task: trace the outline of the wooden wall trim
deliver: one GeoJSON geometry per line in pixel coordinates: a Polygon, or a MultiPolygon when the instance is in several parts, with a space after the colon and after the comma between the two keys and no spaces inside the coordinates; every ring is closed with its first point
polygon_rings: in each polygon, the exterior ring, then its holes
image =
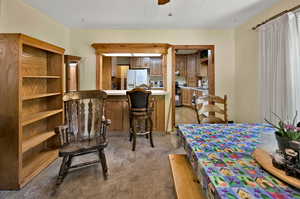
{"type": "Polygon", "coordinates": [[[103,69],[102,71],[103,63],[103,56],[99,54],[96,54],[96,89],[100,90],[101,88],[102,90],[102,73],[103,69]]]}
{"type": "Polygon", "coordinates": [[[93,43],[91,46],[95,49],[97,54],[106,53],[156,53],[167,54],[168,52],[168,48],[172,46],[168,44],[158,43],[93,43]]]}

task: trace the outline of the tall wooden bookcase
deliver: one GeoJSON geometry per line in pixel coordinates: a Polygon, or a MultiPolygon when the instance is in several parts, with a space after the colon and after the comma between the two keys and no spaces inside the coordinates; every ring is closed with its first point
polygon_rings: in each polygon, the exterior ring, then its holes
{"type": "Polygon", "coordinates": [[[62,100],[63,90],[63,75],[64,49],[22,34],[0,34],[0,138],[0,189],[18,189],[23,186],[58,157],[57,137],[54,131],[55,127],[63,123],[63,104],[62,100]]]}

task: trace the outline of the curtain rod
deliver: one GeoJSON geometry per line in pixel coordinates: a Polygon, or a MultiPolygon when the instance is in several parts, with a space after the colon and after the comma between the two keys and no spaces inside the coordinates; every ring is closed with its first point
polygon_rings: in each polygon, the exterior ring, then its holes
{"type": "Polygon", "coordinates": [[[300,5],[297,6],[292,8],[288,10],[286,10],[272,17],[271,17],[268,19],[259,24],[252,28],[252,30],[255,30],[259,27],[269,22],[270,21],[271,21],[289,12],[294,11],[300,8],[300,5]]]}

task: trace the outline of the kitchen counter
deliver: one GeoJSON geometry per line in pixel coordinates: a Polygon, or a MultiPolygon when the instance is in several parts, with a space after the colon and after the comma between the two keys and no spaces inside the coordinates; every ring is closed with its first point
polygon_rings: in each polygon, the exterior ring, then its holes
{"type": "Polygon", "coordinates": [[[179,88],[188,89],[202,91],[208,91],[208,88],[192,87],[183,86],[179,86],[179,88]]]}
{"type": "MultiPolygon", "coordinates": [[[[126,95],[126,91],[128,90],[104,90],[107,94],[109,96],[124,96],[126,95]]],[[[156,96],[165,95],[167,94],[167,92],[163,90],[151,90],[152,94],[152,95],[156,96]]]]}
{"type": "MultiPolygon", "coordinates": [[[[128,133],[129,129],[129,119],[128,106],[128,102],[126,94],[126,90],[103,90],[107,93],[106,108],[106,116],[111,120],[111,124],[109,128],[109,132],[119,132],[128,133]]],[[[152,114],[153,124],[153,131],[162,133],[165,132],[165,96],[167,92],[163,90],[151,90],[153,102],[154,110],[152,114]]]]}

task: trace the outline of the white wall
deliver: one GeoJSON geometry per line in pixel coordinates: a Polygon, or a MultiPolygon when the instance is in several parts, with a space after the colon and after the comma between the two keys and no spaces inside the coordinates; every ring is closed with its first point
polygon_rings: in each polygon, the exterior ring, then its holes
{"type": "Polygon", "coordinates": [[[235,101],[236,119],[239,122],[260,122],[260,105],[259,82],[259,75],[258,46],[258,32],[251,29],[251,28],[264,21],[270,17],[275,15],[283,11],[291,8],[296,6],[300,4],[300,0],[282,0],[271,8],[264,11],[260,14],[254,17],[247,22],[236,29],[236,35],[235,39],[236,43],[236,64],[235,85],[236,97],[235,101]]]}
{"type": "Polygon", "coordinates": [[[70,33],[68,28],[42,13],[26,4],[21,0],[0,0],[0,33],[23,33],[36,38],[59,46],[66,49],[66,53],[70,52],[69,51],[69,41],[70,33]]]}

